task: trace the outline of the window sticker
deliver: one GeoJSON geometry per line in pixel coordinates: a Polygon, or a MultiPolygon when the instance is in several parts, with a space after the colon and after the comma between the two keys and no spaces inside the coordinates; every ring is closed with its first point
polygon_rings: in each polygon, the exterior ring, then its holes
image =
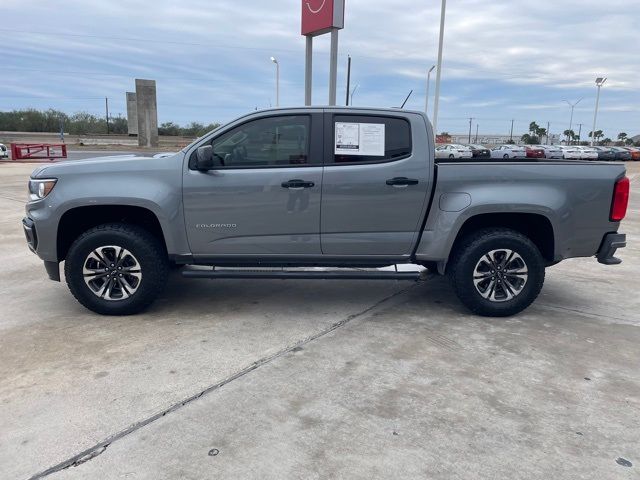
{"type": "Polygon", "coordinates": [[[335,154],[347,155],[385,156],[385,124],[359,123],[353,123],[335,122],[335,154]]]}

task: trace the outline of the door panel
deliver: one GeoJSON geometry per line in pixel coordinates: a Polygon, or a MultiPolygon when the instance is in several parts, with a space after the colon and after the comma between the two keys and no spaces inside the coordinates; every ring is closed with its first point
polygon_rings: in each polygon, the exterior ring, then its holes
{"type": "Polygon", "coordinates": [[[184,203],[187,232],[193,254],[215,255],[244,254],[320,254],[319,228],[322,167],[290,168],[219,170],[204,173],[189,171],[185,177],[184,194],[184,203]],[[298,189],[284,188],[281,184],[296,179],[314,183],[313,187],[298,189]]]}
{"type": "MultiPolygon", "coordinates": [[[[411,147],[408,154],[398,160],[373,163],[357,164],[357,157],[351,160],[334,154],[335,121],[354,123],[376,123],[384,120],[368,115],[359,116],[351,114],[346,116],[326,112],[325,131],[329,142],[325,144],[325,168],[322,193],[321,241],[323,255],[382,255],[405,256],[410,255],[427,207],[431,178],[428,142],[424,121],[421,116],[410,117],[411,135],[411,147]],[[335,163],[347,160],[347,164],[335,163]]],[[[393,126],[388,124],[385,130],[387,150],[391,147],[400,147],[393,137],[393,126]]]]}
{"type": "Polygon", "coordinates": [[[201,172],[187,167],[184,175],[183,198],[187,233],[192,253],[201,256],[250,255],[264,256],[275,255],[320,255],[320,204],[323,169],[322,164],[322,114],[295,116],[264,116],[227,129],[201,145],[212,144],[216,170],[201,172]]]}

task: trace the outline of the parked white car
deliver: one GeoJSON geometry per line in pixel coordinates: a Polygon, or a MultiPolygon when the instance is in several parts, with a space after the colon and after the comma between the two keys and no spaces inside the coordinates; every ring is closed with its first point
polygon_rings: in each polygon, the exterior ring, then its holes
{"type": "Polygon", "coordinates": [[[557,146],[549,145],[537,145],[535,146],[544,150],[546,160],[547,159],[563,159],[563,152],[561,148],[557,146]]]}
{"type": "Polygon", "coordinates": [[[577,147],[579,146],[563,146],[561,147],[563,154],[563,158],[566,159],[578,159],[576,160],[582,159],[582,151],[577,147]]]}
{"type": "Polygon", "coordinates": [[[460,159],[465,158],[472,158],[473,154],[471,149],[463,145],[453,144],[449,144],[447,145],[443,145],[436,147],[435,152],[436,159],[437,158],[460,159]]]}
{"type": "Polygon", "coordinates": [[[491,159],[502,159],[525,158],[526,156],[526,151],[524,147],[519,146],[515,145],[508,144],[496,147],[491,150],[491,159]]]}
{"type": "Polygon", "coordinates": [[[582,159],[591,160],[597,160],[598,158],[598,151],[595,149],[590,147],[584,146],[578,146],[576,147],[581,153],[581,157],[582,159]]]}
{"type": "Polygon", "coordinates": [[[8,158],[8,151],[7,147],[3,144],[0,143],[0,158],[8,158]]]}

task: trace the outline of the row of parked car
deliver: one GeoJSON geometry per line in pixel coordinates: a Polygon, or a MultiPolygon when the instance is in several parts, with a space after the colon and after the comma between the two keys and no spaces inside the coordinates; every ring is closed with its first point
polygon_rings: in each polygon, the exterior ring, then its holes
{"type": "Polygon", "coordinates": [[[640,160],[640,148],[630,147],[578,146],[532,145],[521,146],[508,144],[497,146],[491,149],[481,145],[472,144],[468,145],[454,144],[447,144],[436,147],[436,158],[445,159],[502,159],[506,160],[522,158],[545,159],[571,159],[594,160],[612,160],[621,161],[640,160]]]}

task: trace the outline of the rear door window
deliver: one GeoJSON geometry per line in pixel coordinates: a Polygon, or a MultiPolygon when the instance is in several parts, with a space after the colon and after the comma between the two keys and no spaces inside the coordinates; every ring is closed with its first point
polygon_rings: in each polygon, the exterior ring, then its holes
{"type": "Polygon", "coordinates": [[[328,143],[326,157],[329,163],[342,164],[380,163],[394,161],[410,156],[412,152],[412,144],[411,129],[408,119],[397,117],[367,115],[327,115],[331,120],[327,134],[330,139],[328,143]]]}

